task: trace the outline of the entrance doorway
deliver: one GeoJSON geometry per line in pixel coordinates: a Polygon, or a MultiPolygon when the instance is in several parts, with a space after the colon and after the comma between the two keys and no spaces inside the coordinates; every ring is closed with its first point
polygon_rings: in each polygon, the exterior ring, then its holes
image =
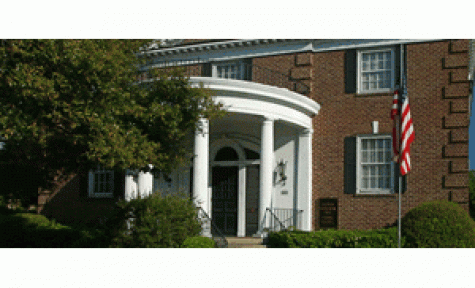
{"type": "MultiPolygon", "coordinates": [[[[212,168],[212,219],[213,223],[223,234],[231,236],[236,236],[237,232],[237,216],[238,208],[237,210],[238,194],[238,167],[234,166],[217,166],[212,168]]],[[[213,235],[216,232],[212,230],[213,235]]]]}

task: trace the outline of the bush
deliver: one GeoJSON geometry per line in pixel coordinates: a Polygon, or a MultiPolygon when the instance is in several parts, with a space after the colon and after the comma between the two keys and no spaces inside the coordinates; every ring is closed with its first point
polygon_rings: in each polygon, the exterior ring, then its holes
{"type": "Polygon", "coordinates": [[[201,230],[201,224],[195,207],[191,199],[177,196],[170,196],[162,197],[160,194],[156,193],[142,199],[133,199],[128,202],[124,201],[120,201],[115,212],[106,225],[111,228],[106,231],[111,240],[111,247],[149,248],[156,247],[170,248],[174,247],[179,248],[188,237],[198,236],[201,230]]]}
{"type": "Polygon", "coordinates": [[[21,248],[51,248],[70,247],[73,242],[82,237],[82,232],[70,228],[49,220],[45,216],[29,213],[12,213],[0,215],[0,229],[3,233],[0,233],[0,247],[21,248]]]}
{"type": "Polygon", "coordinates": [[[216,244],[213,239],[206,237],[201,236],[197,236],[195,237],[190,237],[186,239],[183,243],[181,247],[184,248],[215,248],[216,244]]]}
{"type": "Polygon", "coordinates": [[[437,248],[442,247],[446,248],[463,247],[475,247],[475,224],[466,211],[457,204],[446,201],[433,201],[424,203],[408,212],[402,219],[402,234],[406,239],[406,247],[414,247],[437,248]]]}
{"type": "MultiPolygon", "coordinates": [[[[388,229],[363,231],[359,230],[350,231],[346,230],[324,230],[308,232],[300,231],[292,231],[270,232],[268,245],[273,248],[396,248],[398,245],[398,237],[397,228],[390,228],[388,229]]],[[[402,243],[404,243],[404,239],[402,239],[402,243]]]]}

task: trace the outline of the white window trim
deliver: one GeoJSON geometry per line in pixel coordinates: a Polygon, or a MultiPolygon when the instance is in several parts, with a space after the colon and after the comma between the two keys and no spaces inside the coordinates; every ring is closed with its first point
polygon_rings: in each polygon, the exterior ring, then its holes
{"type": "Polygon", "coordinates": [[[112,170],[103,170],[103,169],[99,167],[95,170],[90,170],[88,174],[88,196],[91,198],[113,198],[114,192],[114,171],[112,170]],[[109,173],[111,174],[111,178],[112,184],[110,188],[110,192],[104,193],[95,193],[94,190],[94,174],[98,172],[102,172],[109,173]]]}
{"type": "MultiPolygon", "coordinates": [[[[361,169],[361,139],[388,139],[392,139],[391,135],[383,134],[373,135],[375,134],[369,134],[367,135],[358,135],[356,139],[356,194],[363,195],[369,195],[390,194],[394,194],[394,163],[395,162],[391,161],[391,165],[390,172],[391,173],[390,188],[388,189],[381,189],[379,188],[375,189],[365,188],[364,191],[361,187],[362,172],[361,169]]],[[[392,152],[392,147],[391,150],[391,158],[393,157],[392,152]]]]}
{"type": "Polygon", "coordinates": [[[240,66],[240,75],[239,79],[228,78],[224,78],[222,79],[241,80],[245,80],[245,70],[246,68],[243,61],[241,60],[236,60],[232,61],[216,62],[212,64],[212,77],[216,78],[220,78],[222,77],[218,77],[218,66],[228,66],[233,65],[240,66]]]}
{"type": "Polygon", "coordinates": [[[395,69],[396,65],[395,60],[395,47],[389,47],[387,48],[368,49],[362,50],[358,50],[357,53],[357,93],[360,94],[385,93],[394,91],[395,87],[395,69]],[[361,74],[362,66],[362,54],[370,52],[386,52],[391,50],[391,88],[363,90],[362,87],[362,72],[361,74]]]}

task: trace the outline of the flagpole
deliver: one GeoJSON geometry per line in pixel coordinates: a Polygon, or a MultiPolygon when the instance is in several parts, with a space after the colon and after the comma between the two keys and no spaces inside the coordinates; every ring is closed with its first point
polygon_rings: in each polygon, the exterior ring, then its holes
{"type": "MultiPolygon", "coordinates": [[[[402,228],[401,218],[402,204],[402,177],[400,168],[401,164],[400,157],[396,168],[399,169],[398,174],[398,180],[399,184],[398,189],[398,248],[401,248],[402,228]]],[[[400,89],[403,90],[406,83],[403,82],[405,71],[404,44],[400,44],[400,89]]],[[[400,111],[399,112],[398,127],[398,140],[400,143],[401,137],[401,131],[400,122],[402,116],[400,111]]],[[[401,146],[399,143],[399,152],[400,150],[399,158],[402,152],[401,150],[401,146]]],[[[404,91],[400,91],[399,96],[400,97],[404,91]]],[[[398,105],[398,108],[401,112],[401,105],[398,105]]]]}

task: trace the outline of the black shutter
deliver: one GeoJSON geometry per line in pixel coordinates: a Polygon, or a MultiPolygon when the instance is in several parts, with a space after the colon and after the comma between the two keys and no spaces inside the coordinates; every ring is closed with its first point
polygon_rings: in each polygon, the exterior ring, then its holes
{"type": "Polygon", "coordinates": [[[356,51],[355,49],[351,49],[346,51],[345,56],[345,93],[356,93],[357,79],[357,62],[356,51]]]}
{"type": "Polygon", "coordinates": [[[125,171],[121,170],[114,170],[114,198],[117,199],[124,199],[125,197],[125,171]]]}
{"type": "Polygon", "coordinates": [[[242,80],[246,80],[251,81],[252,79],[252,58],[248,58],[243,60],[244,66],[244,79],[242,80]]]}
{"type": "Polygon", "coordinates": [[[346,137],[344,141],[344,184],[345,194],[356,194],[356,176],[357,178],[356,171],[356,137],[346,137]]]}
{"type": "Polygon", "coordinates": [[[205,77],[210,77],[212,76],[211,69],[211,63],[203,63],[202,66],[202,76],[205,77]]]}

